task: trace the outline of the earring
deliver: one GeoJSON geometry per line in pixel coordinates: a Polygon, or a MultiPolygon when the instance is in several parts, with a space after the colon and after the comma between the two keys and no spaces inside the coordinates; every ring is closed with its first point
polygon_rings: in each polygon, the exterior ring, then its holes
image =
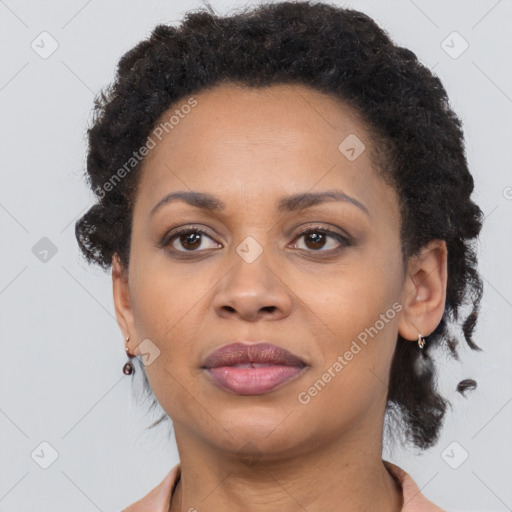
{"type": "MultiPolygon", "coordinates": [[[[123,367],[123,372],[125,375],[129,375],[133,374],[135,370],[133,366],[130,361],[127,361],[123,367]]],[[[127,354],[127,355],[130,359],[134,357],[134,355],[129,352],[129,348],[125,347],[127,354]]],[[[129,335],[126,339],[127,343],[129,340],[129,335]]]]}
{"type": "Polygon", "coordinates": [[[423,337],[419,332],[418,335],[418,340],[417,340],[419,348],[422,350],[425,344],[425,337],[423,337]]]}

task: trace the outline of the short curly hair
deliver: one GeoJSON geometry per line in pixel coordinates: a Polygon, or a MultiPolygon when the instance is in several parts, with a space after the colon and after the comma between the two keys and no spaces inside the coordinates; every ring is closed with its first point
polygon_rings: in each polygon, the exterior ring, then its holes
{"type": "MultiPolygon", "coordinates": [[[[128,268],[132,216],[140,163],[113,187],[105,185],[145,142],[158,121],[171,105],[194,93],[227,83],[256,88],[280,84],[302,84],[342,100],[360,114],[370,135],[379,172],[399,193],[401,218],[400,235],[404,262],[432,239],[446,240],[448,252],[448,273],[445,310],[438,327],[428,337],[424,350],[398,336],[391,369],[386,411],[398,421],[406,440],[424,450],[437,442],[448,402],[437,391],[437,374],[430,351],[437,346],[449,349],[447,353],[458,359],[458,336],[449,330],[450,323],[462,327],[462,336],[471,349],[481,350],[472,339],[484,285],[478,272],[474,240],[482,229],[483,213],[470,197],[475,184],[467,166],[461,122],[450,107],[446,92],[439,78],[419,62],[413,51],[394,44],[386,32],[364,13],[328,4],[305,1],[286,1],[264,4],[223,17],[215,14],[210,5],[186,13],[179,27],[159,23],[149,36],[123,55],[118,64],[116,78],[95,97],[92,126],[88,130],[87,180],[98,201],[76,222],[75,231],[79,246],[87,261],[108,268],[116,254],[124,267],[128,268]],[[464,305],[470,308],[463,314],[464,305]]],[[[461,393],[477,386],[473,379],[464,379],[456,388],[461,393]]],[[[145,372],[144,386],[149,387],[145,372]]]]}

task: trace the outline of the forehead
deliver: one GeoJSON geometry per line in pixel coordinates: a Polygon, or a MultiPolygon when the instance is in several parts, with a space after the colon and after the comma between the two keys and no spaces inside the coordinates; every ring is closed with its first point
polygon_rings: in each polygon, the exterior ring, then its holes
{"type": "Polygon", "coordinates": [[[393,193],[378,176],[370,153],[372,146],[364,124],[356,112],[339,99],[302,85],[275,85],[264,88],[249,88],[231,84],[225,84],[184,98],[172,105],[160,119],[150,135],[156,144],[144,158],[136,208],[148,210],[165,194],[174,190],[190,190],[213,193],[228,200],[234,191],[244,190],[244,199],[249,199],[247,192],[263,200],[312,189],[342,188],[345,193],[359,197],[362,202],[382,201],[386,193],[393,202],[393,193]],[[354,153],[345,153],[351,147],[355,148],[357,158],[353,158],[354,153]]]}

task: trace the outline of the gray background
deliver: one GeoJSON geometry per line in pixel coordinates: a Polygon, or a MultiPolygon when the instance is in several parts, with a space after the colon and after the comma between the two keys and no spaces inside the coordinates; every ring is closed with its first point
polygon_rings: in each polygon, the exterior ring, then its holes
{"type": "MultiPolygon", "coordinates": [[[[1,156],[0,221],[2,243],[0,273],[1,348],[0,375],[0,511],[119,511],[157,485],[178,459],[174,444],[166,439],[166,428],[148,433],[144,430],[158,415],[144,417],[145,407],[134,402],[129,378],[121,373],[125,358],[122,335],[115,321],[110,274],[86,265],[80,257],[74,235],[74,222],[93,201],[81,174],[85,165],[86,132],[94,94],[113,79],[119,57],[149,33],[156,23],[177,22],[185,11],[200,6],[200,1],[80,0],[47,2],[0,0],[0,59],[1,156]],[[40,54],[51,49],[52,39],[59,47],[45,59],[40,54]],[[40,466],[51,462],[52,448],[59,456],[46,470],[40,466]]],[[[478,250],[485,289],[475,340],[486,350],[482,354],[461,350],[461,363],[439,360],[442,390],[452,403],[439,445],[421,455],[399,447],[386,449],[384,456],[409,471],[427,497],[450,511],[512,511],[512,374],[511,369],[512,293],[511,254],[512,200],[512,141],[511,0],[435,1],[418,0],[358,1],[339,3],[368,13],[401,45],[409,48],[440,77],[465,128],[468,160],[476,182],[475,199],[486,215],[478,250]],[[474,377],[480,385],[466,400],[453,391],[459,378],[474,377]],[[459,55],[466,40],[470,47],[459,55]]],[[[246,2],[212,0],[213,7],[222,14],[246,2]]]]}

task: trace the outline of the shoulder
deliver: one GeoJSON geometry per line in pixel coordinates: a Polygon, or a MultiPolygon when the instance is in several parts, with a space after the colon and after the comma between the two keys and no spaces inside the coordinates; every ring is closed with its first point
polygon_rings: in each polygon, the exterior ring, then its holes
{"type": "Polygon", "coordinates": [[[427,499],[421,492],[417,485],[410,475],[398,466],[388,461],[383,461],[388,470],[399,482],[402,488],[403,496],[403,507],[401,512],[446,512],[427,499]]]}
{"type": "Polygon", "coordinates": [[[169,510],[172,491],[180,475],[180,464],[175,465],[160,483],[141,499],[125,508],[124,508],[122,512],[166,512],[169,510]]]}

